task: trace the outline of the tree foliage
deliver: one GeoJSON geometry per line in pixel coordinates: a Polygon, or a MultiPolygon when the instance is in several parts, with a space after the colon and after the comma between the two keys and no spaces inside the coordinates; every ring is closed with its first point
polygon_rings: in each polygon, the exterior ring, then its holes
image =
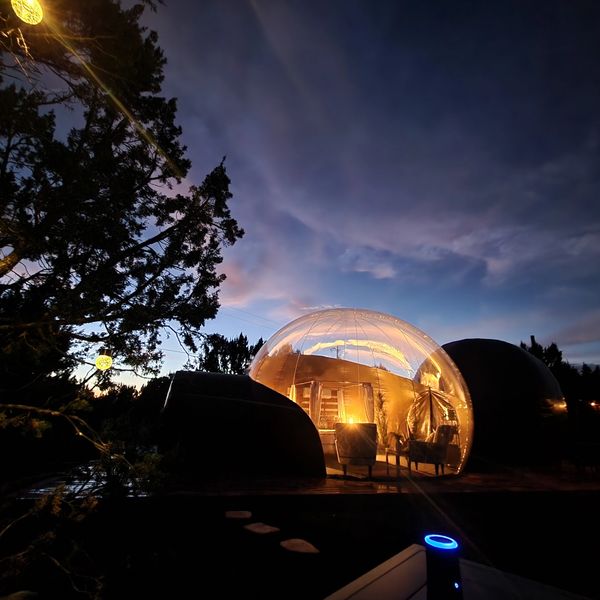
{"type": "Polygon", "coordinates": [[[547,365],[559,383],[566,398],[569,403],[577,401],[591,401],[600,400],[600,369],[597,365],[593,368],[584,363],[580,370],[563,359],[562,352],[554,342],[545,347],[538,343],[532,335],[530,346],[521,341],[520,347],[533,355],[547,365]]]}
{"type": "Polygon", "coordinates": [[[177,101],[160,96],[165,60],[155,33],[146,31],[139,23],[145,6],[139,3],[126,10],[113,0],[56,1],[43,24],[35,27],[16,26],[7,1],[0,4],[2,28],[0,90],[0,350],[5,356],[27,351],[53,357],[65,368],[71,367],[76,351],[98,344],[109,345],[117,361],[147,372],[160,360],[160,334],[165,328],[173,332],[188,349],[196,351],[204,321],[217,315],[219,287],[225,275],[217,273],[223,246],[235,243],[243,234],[229,210],[230,182],[223,162],[186,193],[173,191],[191,167],[180,139],[181,130],[175,121],[177,101]]]}
{"type": "Polygon", "coordinates": [[[198,370],[217,373],[244,374],[246,370],[249,366],[253,358],[264,343],[261,337],[256,344],[250,345],[246,336],[241,333],[237,338],[228,339],[220,334],[213,334],[207,335],[200,348],[200,355],[197,366],[198,370]]]}

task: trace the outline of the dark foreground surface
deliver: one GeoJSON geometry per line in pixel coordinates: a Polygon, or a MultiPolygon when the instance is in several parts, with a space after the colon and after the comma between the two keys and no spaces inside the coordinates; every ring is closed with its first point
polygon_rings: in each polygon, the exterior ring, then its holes
{"type": "MultiPolygon", "coordinates": [[[[437,490],[427,493],[361,493],[205,495],[187,492],[160,497],[103,502],[85,521],[73,524],[67,532],[85,552],[86,558],[81,564],[81,571],[102,576],[102,597],[108,598],[195,597],[226,598],[323,598],[414,542],[421,544],[424,532],[441,531],[458,537],[463,543],[462,557],[593,598],[600,598],[600,562],[595,548],[600,537],[600,490],[541,491],[445,492],[437,490]],[[279,542],[299,537],[318,548],[318,554],[302,554],[284,549],[279,542]],[[266,534],[254,533],[243,526],[260,522],[280,529],[266,534]],[[249,511],[251,516],[226,519],[226,511],[249,511]]],[[[73,582],[85,589],[85,581],[49,565],[28,573],[17,588],[37,591],[41,598],[87,597],[81,594],[66,594],[73,582]]],[[[3,594],[16,590],[2,589],[3,594]]]]}

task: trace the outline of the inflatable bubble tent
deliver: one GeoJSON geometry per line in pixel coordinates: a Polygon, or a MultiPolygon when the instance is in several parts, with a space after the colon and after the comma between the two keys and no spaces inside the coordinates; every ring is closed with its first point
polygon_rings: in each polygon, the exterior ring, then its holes
{"type": "Polygon", "coordinates": [[[387,314],[364,309],[336,308],[313,312],[296,319],[279,330],[264,344],[255,357],[249,369],[249,377],[292,399],[305,411],[322,434],[334,429],[337,422],[377,424],[378,447],[382,453],[392,433],[399,434],[408,439],[433,441],[436,429],[442,424],[451,425],[455,434],[449,447],[448,464],[454,473],[460,473],[469,455],[473,432],[473,414],[470,395],[461,373],[445,351],[425,333],[406,322],[387,314]]]}

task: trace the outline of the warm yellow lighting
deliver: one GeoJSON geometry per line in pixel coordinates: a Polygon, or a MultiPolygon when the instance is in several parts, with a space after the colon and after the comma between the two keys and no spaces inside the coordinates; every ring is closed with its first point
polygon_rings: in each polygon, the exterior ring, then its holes
{"type": "Polygon", "coordinates": [[[350,424],[354,424],[354,419],[353,417],[349,417],[348,419],[348,423],[350,424]]]}
{"type": "Polygon", "coordinates": [[[14,11],[18,18],[28,24],[33,25],[39,24],[43,18],[43,10],[41,4],[36,0],[11,0],[11,4],[14,11]]]}
{"type": "Polygon", "coordinates": [[[568,409],[566,401],[564,399],[560,400],[552,399],[548,399],[547,402],[551,410],[555,413],[560,413],[567,412],[568,409]]]}
{"type": "Polygon", "coordinates": [[[111,367],[113,362],[112,357],[106,354],[100,354],[95,361],[95,365],[98,370],[103,371],[107,370],[111,367]]]}

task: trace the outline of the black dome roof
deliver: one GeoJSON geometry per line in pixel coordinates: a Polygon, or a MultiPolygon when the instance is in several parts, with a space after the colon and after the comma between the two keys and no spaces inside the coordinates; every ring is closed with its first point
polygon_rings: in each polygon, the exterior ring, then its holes
{"type": "Polygon", "coordinates": [[[462,373],[471,395],[474,415],[474,441],[471,455],[473,464],[482,461],[512,464],[532,464],[552,460],[559,446],[556,442],[556,418],[549,409],[551,400],[560,400],[563,395],[557,380],[547,366],[528,352],[519,347],[500,340],[475,338],[450,342],[442,346],[462,373]]]}

